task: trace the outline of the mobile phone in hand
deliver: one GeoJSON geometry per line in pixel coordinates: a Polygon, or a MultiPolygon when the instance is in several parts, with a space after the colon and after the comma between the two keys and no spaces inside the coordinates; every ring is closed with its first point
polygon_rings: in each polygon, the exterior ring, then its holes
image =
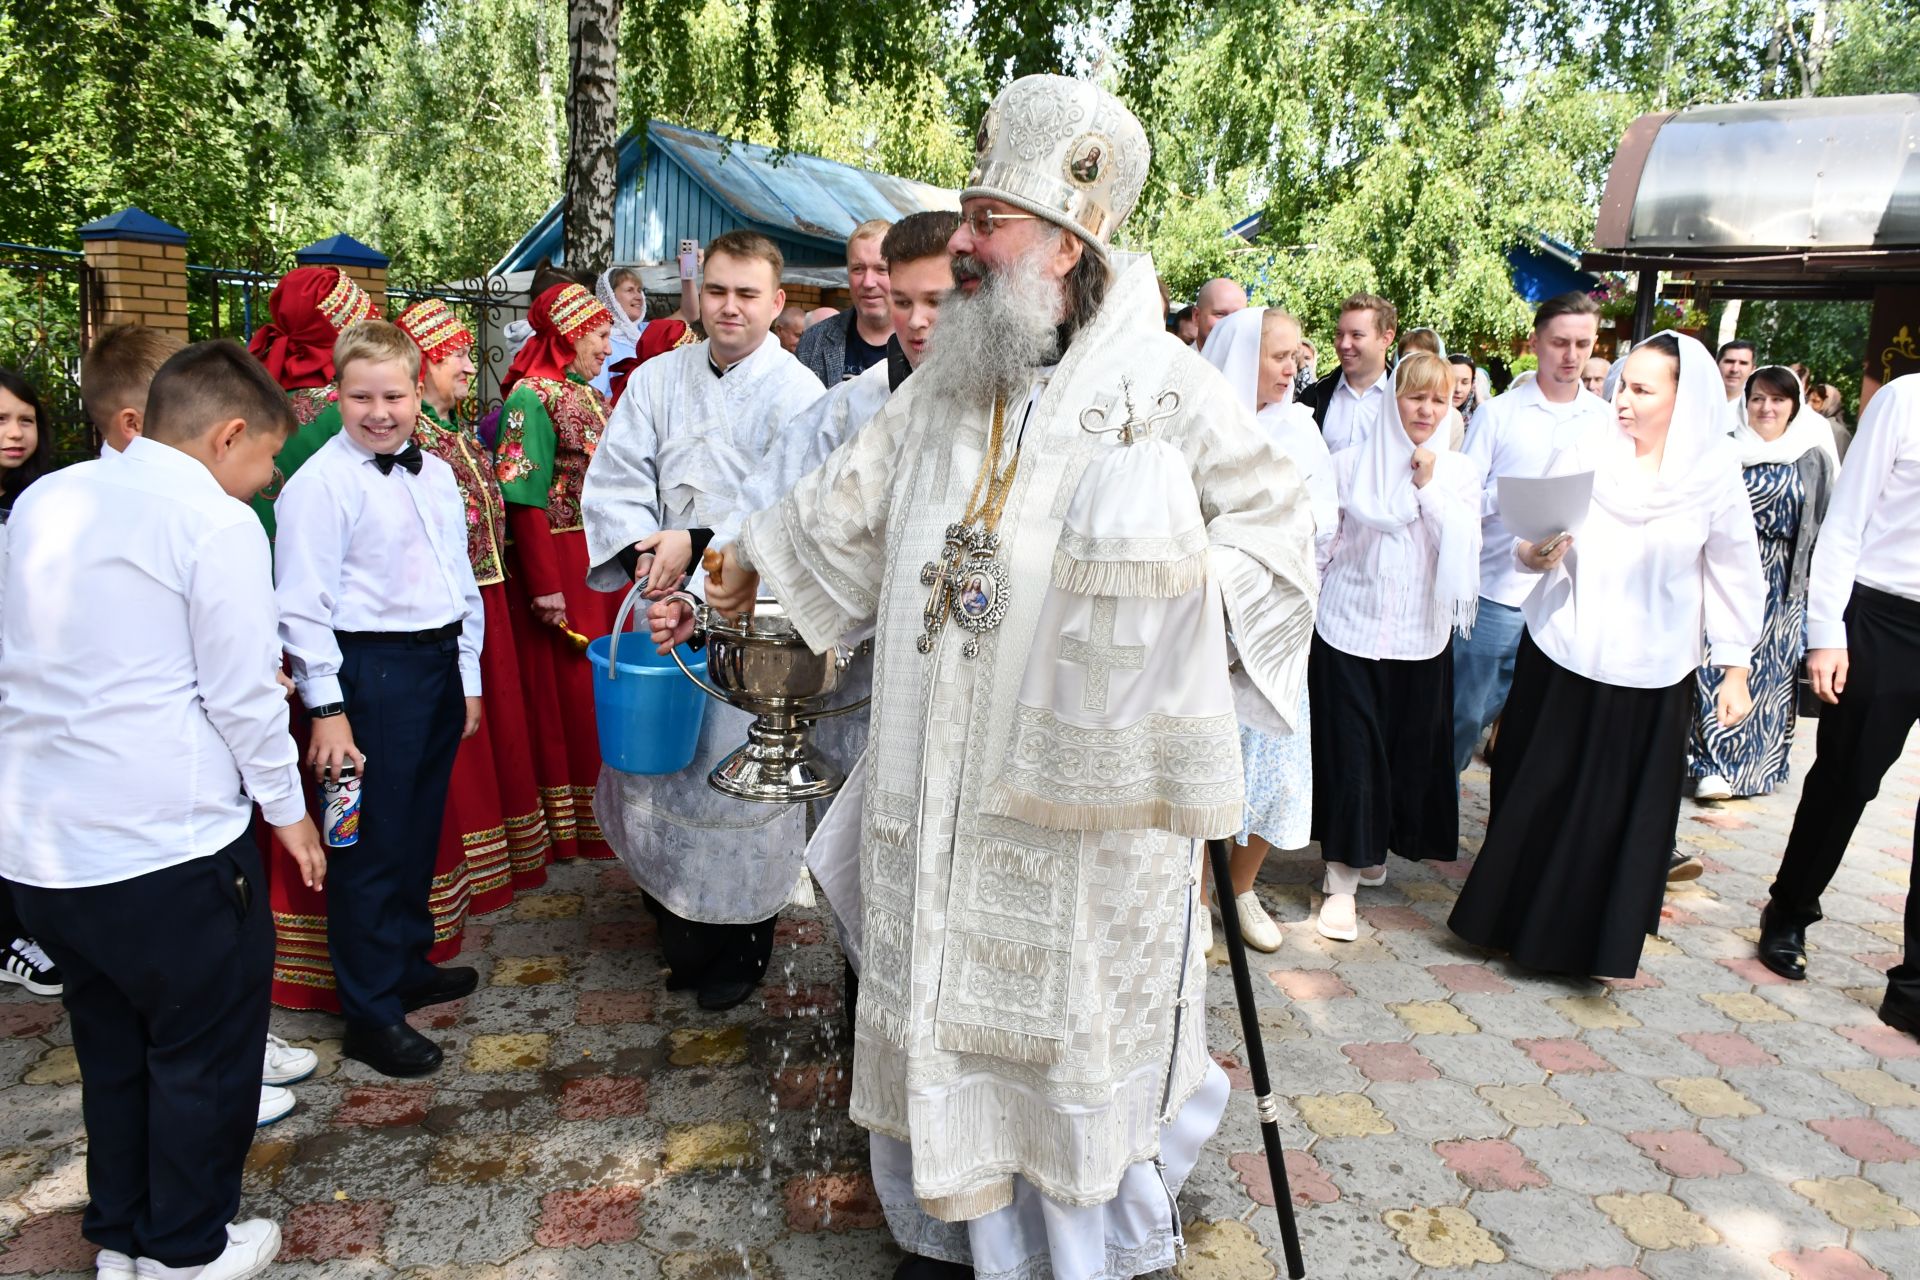
{"type": "Polygon", "coordinates": [[[681,279],[694,279],[698,273],[698,264],[699,244],[697,240],[683,238],[679,243],[678,252],[679,272],[681,279]]]}

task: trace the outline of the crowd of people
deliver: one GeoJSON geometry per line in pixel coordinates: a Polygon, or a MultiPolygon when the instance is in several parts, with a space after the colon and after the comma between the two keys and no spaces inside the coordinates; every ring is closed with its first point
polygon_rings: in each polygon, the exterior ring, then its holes
{"type": "MultiPolygon", "coordinates": [[[[1762,962],[1797,980],[1821,894],[1920,708],[1920,378],[1880,387],[1853,438],[1807,371],[1670,332],[1600,359],[1598,304],[1578,292],[1540,303],[1528,347],[1535,367],[1493,396],[1486,370],[1366,292],[1339,307],[1324,374],[1301,319],[1216,279],[1175,312],[1149,261],[1110,247],[1146,181],[1148,143],[1126,107],[1091,84],[1039,75],[1009,85],[989,112],[960,209],[859,225],[847,243],[850,308],[818,317],[787,306],[779,248],[744,230],[682,255],[678,308],[652,319],[635,270],[541,274],[493,414],[471,421],[474,334],[432,298],[388,318],[339,268],[289,271],[247,350],[124,326],[98,335],[81,372],[101,457],[54,471],[49,425],[32,387],[0,370],[0,936],[5,980],[66,1001],[85,1087],[91,1239],[101,1276],[236,1280],[272,1262],[278,1227],[234,1220],[250,1134],[285,1113],[314,1056],[268,1033],[268,1003],[341,1014],[344,1054],[394,1078],[435,1072],[443,1051],[405,1015],[473,993],[477,971],[451,963],[465,920],[541,883],[553,858],[619,857],[655,914],[668,987],[724,1011],[757,990],[782,906],[818,881],[847,956],[855,1030],[851,1117],[872,1132],[872,1166],[903,1277],[1140,1274],[1169,1264],[1180,1237],[1176,1195],[1228,1097],[1198,1014],[1209,926],[1200,842],[1232,840],[1231,881],[1212,894],[1260,950],[1284,944],[1255,887],[1270,850],[1320,849],[1319,934],[1350,942],[1389,859],[1458,859],[1460,773],[1483,751],[1493,770],[1489,830],[1449,922],[1460,938],[1530,968],[1591,978],[1632,978],[1668,882],[1701,874],[1674,850],[1680,807],[1780,787],[1799,714],[1820,710],[1818,752],[1759,934],[1762,962]],[[637,776],[601,762],[587,647],[634,594],[659,649],[697,642],[689,591],[722,616],[773,610],[818,652],[840,647],[873,709],[821,739],[849,779],[810,839],[801,809],[729,799],[705,781],[750,718],[714,705],[687,768],[637,776]],[[1504,523],[1501,480],[1590,476],[1591,500],[1548,535],[1504,523]]],[[[1881,1017],[1920,1035],[1920,969],[1894,969],[1881,1017]]]]}

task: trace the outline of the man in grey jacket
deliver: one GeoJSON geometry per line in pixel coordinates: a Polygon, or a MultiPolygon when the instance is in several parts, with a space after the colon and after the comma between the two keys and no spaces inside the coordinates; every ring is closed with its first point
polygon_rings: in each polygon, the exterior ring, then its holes
{"type": "Polygon", "coordinates": [[[832,319],[809,327],[802,336],[794,355],[829,388],[883,361],[893,329],[887,263],[881,251],[882,240],[892,224],[879,218],[856,226],[847,244],[848,287],[855,305],[832,319]]]}

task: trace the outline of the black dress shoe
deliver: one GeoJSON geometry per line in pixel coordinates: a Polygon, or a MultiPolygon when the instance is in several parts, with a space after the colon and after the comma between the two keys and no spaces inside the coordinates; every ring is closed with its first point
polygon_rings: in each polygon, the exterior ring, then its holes
{"type": "Polygon", "coordinates": [[[403,1007],[408,1012],[458,999],[470,994],[477,988],[478,980],[477,969],[465,966],[451,966],[434,969],[435,977],[426,984],[402,994],[403,1007]]]}
{"type": "Polygon", "coordinates": [[[1920,1040],[1920,1010],[1901,1004],[1896,1004],[1891,997],[1886,997],[1877,1013],[1883,1023],[1920,1040]]]}
{"type": "Polygon", "coordinates": [[[1760,935],[1757,946],[1758,956],[1764,966],[1781,977],[1796,981],[1804,980],[1806,975],[1805,938],[1805,927],[1787,927],[1772,923],[1770,905],[1763,910],[1760,922],[1760,935]]]}
{"type": "Polygon", "coordinates": [[[908,1253],[896,1268],[892,1280],[971,1280],[975,1273],[971,1266],[908,1253]]]}
{"type": "Polygon", "coordinates": [[[733,1008],[748,999],[758,989],[758,982],[739,979],[713,979],[700,982],[695,1001],[701,1009],[712,1011],[722,1011],[733,1008]]]}
{"type": "Polygon", "coordinates": [[[386,1076],[400,1078],[425,1076],[437,1070],[442,1065],[443,1053],[438,1046],[405,1023],[396,1023],[385,1027],[349,1026],[342,1043],[342,1055],[361,1061],[386,1076]]]}

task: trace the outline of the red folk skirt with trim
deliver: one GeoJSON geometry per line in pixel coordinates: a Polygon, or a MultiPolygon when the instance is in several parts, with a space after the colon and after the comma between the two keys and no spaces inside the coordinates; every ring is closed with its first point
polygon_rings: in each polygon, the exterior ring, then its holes
{"type": "MultiPolygon", "coordinates": [[[[536,779],[507,589],[501,582],[480,588],[486,634],[481,657],[484,708],[480,730],[459,745],[438,840],[429,904],[435,933],[428,961],[441,964],[460,953],[467,918],[509,907],[516,893],[543,885],[551,844],[536,779]]],[[[307,889],[288,855],[274,840],[269,892],[276,937],[272,1000],[285,1008],[339,1012],[327,940],[326,892],[307,889]]],[[[304,715],[296,713],[296,738],[304,744],[307,728],[304,715]]],[[[320,810],[317,788],[309,785],[309,809],[318,817],[320,810]]]]}
{"type": "Polygon", "coordinates": [[[621,597],[587,587],[588,554],[583,530],[553,531],[546,527],[546,511],[509,503],[508,519],[514,542],[509,555],[508,600],[526,704],[533,761],[555,859],[613,857],[593,814],[594,789],[601,766],[590,663],[559,629],[537,619],[531,607],[530,577],[543,579],[551,572],[565,598],[569,628],[594,639],[609,633],[621,597]],[[536,554],[541,572],[528,573],[524,542],[533,538],[549,539],[536,554]]]}

